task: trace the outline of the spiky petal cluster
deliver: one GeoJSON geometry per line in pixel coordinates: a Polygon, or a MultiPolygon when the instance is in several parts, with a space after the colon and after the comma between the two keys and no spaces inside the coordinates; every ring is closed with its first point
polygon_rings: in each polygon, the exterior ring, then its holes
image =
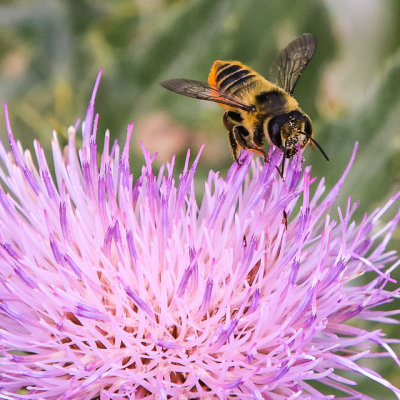
{"type": "Polygon", "coordinates": [[[152,167],[153,158],[144,150],[145,164],[139,177],[134,180],[128,164],[129,142],[133,126],[129,126],[126,143],[121,153],[117,142],[110,148],[107,133],[99,167],[97,157],[96,129],[97,121],[93,113],[97,82],[84,125],[82,148],[76,149],[75,129],[69,129],[68,145],[63,152],[53,135],[54,180],[39,143],[35,142],[37,168],[28,151],[24,152],[14,139],[7,117],[11,154],[0,146],[2,189],[0,193],[0,346],[0,386],[2,399],[228,399],[329,399],[312,386],[314,380],[326,385],[325,393],[335,388],[355,398],[368,399],[351,387],[355,382],[340,376],[340,370],[352,371],[377,381],[399,396],[400,391],[376,373],[357,364],[360,359],[374,356],[376,346],[399,362],[380,331],[367,332],[347,323],[352,319],[392,322],[390,312],[376,311],[378,305],[389,302],[399,294],[385,288],[398,261],[395,253],[384,250],[399,218],[399,214],[385,226],[379,226],[381,216],[398,197],[357,224],[351,221],[356,205],[349,202],[345,210],[331,213],[348,168],[334,188],[324,196],[324,182],[311,179],[309,167],[302,171],[299,158],[288,165],[284,181],[276,172],[281,152],[271,151],[270,163],[252,162],[249,153],[242,156],[242,166],[234,163],[224,179],[211,170],[200,200],[196,200],[193,181],[199,157],[189,167],[189,157],[177,182],[174,177],[174,161],[154,173],[152,167]],[[316,186],[314,195],[310,197],[310,185],[316,186]]]}

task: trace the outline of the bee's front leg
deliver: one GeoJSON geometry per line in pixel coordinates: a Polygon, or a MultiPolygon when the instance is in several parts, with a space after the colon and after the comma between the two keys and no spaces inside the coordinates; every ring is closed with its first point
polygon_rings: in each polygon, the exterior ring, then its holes
{"type": "Polygon", "coordinates": [[[267,161],[268,157],[266,151],[265,153],[264,149],[254,145],[251,141],[250,142],[251,136],[250,134],[246,128],[242,126],[237,126],[233,128],[233,133],[235,137],[236,141],[239,145],[245,149],[247,149],[259,155],[263,156],[264,160],[267,161]]]}
{"type": "Polygon", "coordinates": [[[247,129],[243,126],[235,126],[233,129],[233,133],[237,142],[238,142],[241,147],[245,149],[249,149],[253,147],[248,141],[249,137],[249,133],[247,129]]]}
{"type": "Polygon", "coordinates": [[[266,159],[267,155],[262,147],[256,146],[252,141],[252,137],[249,131],[241,124],[243,120],[240,114],[236,112],[230,111],[226,111],[223,117],[223,123],[229,133],[229,138],[233,156],[235,160],[239,163],[238,159],[240,148],[247,149],[257,154],[262,155],[266,159]]]}
{"type": "Polygon", "coordinates": [[[246,147],[246,143],[240,138],[236,131],[239,123],[240,125],[242,118],[239,113],[234,112],[230,111],[226,111],[223,116],[223,124],[228,131],[230,145],[232,152],[233,157],[238,164],[242,164],[239,161],[240,147],[246,147]]]}
{"type": "Polygon", "coordinates": [[[237,142],[233,133],[233,130],[229,130],[229,138],[232,154],[235,160],[239,165],[241,164],[238,159],[240,150],[237,142]]]}

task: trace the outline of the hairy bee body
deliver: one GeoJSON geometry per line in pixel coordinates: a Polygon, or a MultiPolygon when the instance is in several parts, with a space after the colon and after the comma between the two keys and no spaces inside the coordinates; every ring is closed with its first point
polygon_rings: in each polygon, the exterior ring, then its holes
{"type": "Polygon", "coordinates": [[[274,145],[282,150],[285,158],[290,158],[300,149],[305,148],[310,141],[316,144],[324,156],[328,159],[326,155],[313,138],[313,133],[311,119],[301,109],[292,95],[295,86],[302,72],[309,62],[314,52],[316,44],[315,36],[309,34],[303,34],[288,45],[270,67],[271,82],[256,72],[251,68],[238,61],[215,61],[211,69],[208,79],[208,84],[197,81],[182,79],[175,79],[162,82],[162,86],[174,92],[190,97],[216,102],[227,110],[223,117],[223,123],[228,133],[233,156],[237,162],[241,148],[247,149],[266,157],[264,142],[266,138],[270,144],[274,145]]]}
{"type": "Polygon", "coordinates": [[[218,60],[213,63],[208,79],[209,85],[236,97],[246,104],[250,104],[254,106],[252,110],[243,110],[224,104],[219,104],[228,111],[224,114],[223,123],[229,133],[231,146],[234,158],[238,160],[238,152],[240,148],[246,148],[256,153],[266,156],[264,148],[264,139],[267,138],[268,142],[281,147],[283,141],[286,146],[285,156],[290,157],[296,153],[298,144],[302,148],[306,146],[309,140],[307,137],[301,138],[298,132],[306,130],[308,125],[309,135],[312,136],[311,121],[300,108],[297,101],[283,89],[269,81],[249,67],[237,61],[224,61],[218,60]],[[279,135],[271,135],[268,127],[271,120],[277,116],[285,116],[296,110],[297,112],[291,123],[292,129],[286,132],[279,131],[279,135]],[[286,133],[283,138],[281,133],[286,133]]]}
{"type": "MultiPolygon", "coordinates": [[[[255,104],[257,95],[263,92],[272,92],[277,93],[280,98],[286,97],[287,93],[277,85],[272,83],[256,72],[251,68],[238,61],[226,61],[216,60],[212,67],[208,79],[209,85],[219,88],[221,90],[231,93],[241,99],[245,104],[255,104]]],[[[271,109],[267,111],[272,113],[277,111],[286,105],[287,100],[287,107],[299,106],[293,97],[289,96],[286,100],[275,103],[270,105],[271,109]],[[293,101],[293,105],[288,104],[293,101]]],[[[235,108],[223,104],[219,104],[223,107],[234,112],[235,108]]]]}

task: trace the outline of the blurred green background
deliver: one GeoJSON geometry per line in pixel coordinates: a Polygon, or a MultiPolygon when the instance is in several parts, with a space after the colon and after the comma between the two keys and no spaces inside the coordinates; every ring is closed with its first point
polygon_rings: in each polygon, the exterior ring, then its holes
{"type": "MultiPolygon", "coordinates": [[[[396,0],[165,0],[98,0],[94,1],[60,0],[0,1],[0,99],[8,102],[14,134],[26,147],[31,148],[33,139],[37,137],[50,155],[50,135],[54,128],[65,142],[67,127],[84,116],[98,70],[104,68],[95,110],[100,113],[99,138],[106,129],[110,129],[111,138],[124,140],[127,124],[135,120],[131,165],[134,171],[138,172],[142,162],[139,144],[142,140],[151,151],[159,153],[158,163],[164,162],[176,153],[181,164],[188,146],[195,154],[203,142],[206,146],[200,164],[198,177],[206,174],[209,168],[226,171],[232,162],[226,133],[221,123],[223,110],[214,103],[202,102],[169,93],[158,84],[164,79],[182,77],[206,81],[214,59],[238,59],[265,76],[272,60],[287,43],[303,32],[312,32],[319,39],[316,54],[297,85],[295,95],[304,111],[313,119],[315,137],[331,158],[328,164],[319,152],[309,149],[305,152],[306,162],[313,165],[313,175],[326,177],[328,187],[334,184],[346,166],[355,142],[359,141],[360,145],[355,164],[342,192],[342,205],[350,194],[352,199],[362,201],[358,216],[382,204],[400,188],[400,1],[396,0]]],[[[400,387],[400,369],[392,362],[379,361],[381,374],[400,387]]],[[[395,399],[377,385],[368,385],[363,388],[372,398],[395,399]]],[[[399,328],[385,326],[383,331],[400,338],[399,328]]],[[[2,115],[0,135],[3,140],[7,137],[2,115]]],[[[399,229],[391,246],[399,248],[399,229]]]]}

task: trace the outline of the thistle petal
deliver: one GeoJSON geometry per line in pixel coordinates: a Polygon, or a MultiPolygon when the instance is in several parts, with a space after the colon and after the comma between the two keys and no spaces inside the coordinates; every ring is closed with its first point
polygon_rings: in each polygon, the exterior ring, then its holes
{"type": "Polygon", "coordinates": [[[311,385],[313,380],[325,385],[324,393],[337,390],[349,398],[372,399],[353,388],[358,375],[380,383],[400,399],[400,390],[379,374],[361,365],[360,360],[389,356],[398,368],[400,361],[390,345],[396,342],[385,337],[381,331],[356,328],[352,322],[370,320],[393,324],[400,311],[376,308],[400,297],[400,289],[390,289],[394,271],[400,264],[397,254],[386,249],[400,219],[400,211],[385,225],[380,221],[390,207],[399,209],[400,193],[358,223],[352,217],[359,204],[348,200],[345,208],[333,213],[341,187],[350,170],[357,150],[357,143],[342,177],[327,194],[324,179],[312,178],[310,166],[302,170],[300,154],[287,163],[284,181],[277,172],[282,152],[271,148],[268,163],[262,164],[244,150],[240,157],[241,165],[233,163],[225,178],[210,170],[201,198],[195,196],[194,181],[201,151],[191,164],[189,150],[181,176],[176,179],[174,158],[157,172],[152,169],[155,156],[143,148],[145,162],[139,176],[133,176],[129,164],[129,147],[134,124],[128,125],[126,142],[121,150],[117,141],[110,146],[110,134],[105,132],[103,153],[97,165],[97,116],[93,109],[100,78],[100,71],[82,129],[82,145],[77,148],[77,125],[68,130],[68,147],[62,150],[54,132],[52,142],[54,165],[49,168],[40,143],[34,142],[36,164],[13,136],[6,106],[6,121],[11,153],[0,143],[1,170],[0,209],[0,369],[2,397],[9,399],[158,399],[333,399],[311,385]],[[340,376],[342,370],[353,375],[340,376]]]}

